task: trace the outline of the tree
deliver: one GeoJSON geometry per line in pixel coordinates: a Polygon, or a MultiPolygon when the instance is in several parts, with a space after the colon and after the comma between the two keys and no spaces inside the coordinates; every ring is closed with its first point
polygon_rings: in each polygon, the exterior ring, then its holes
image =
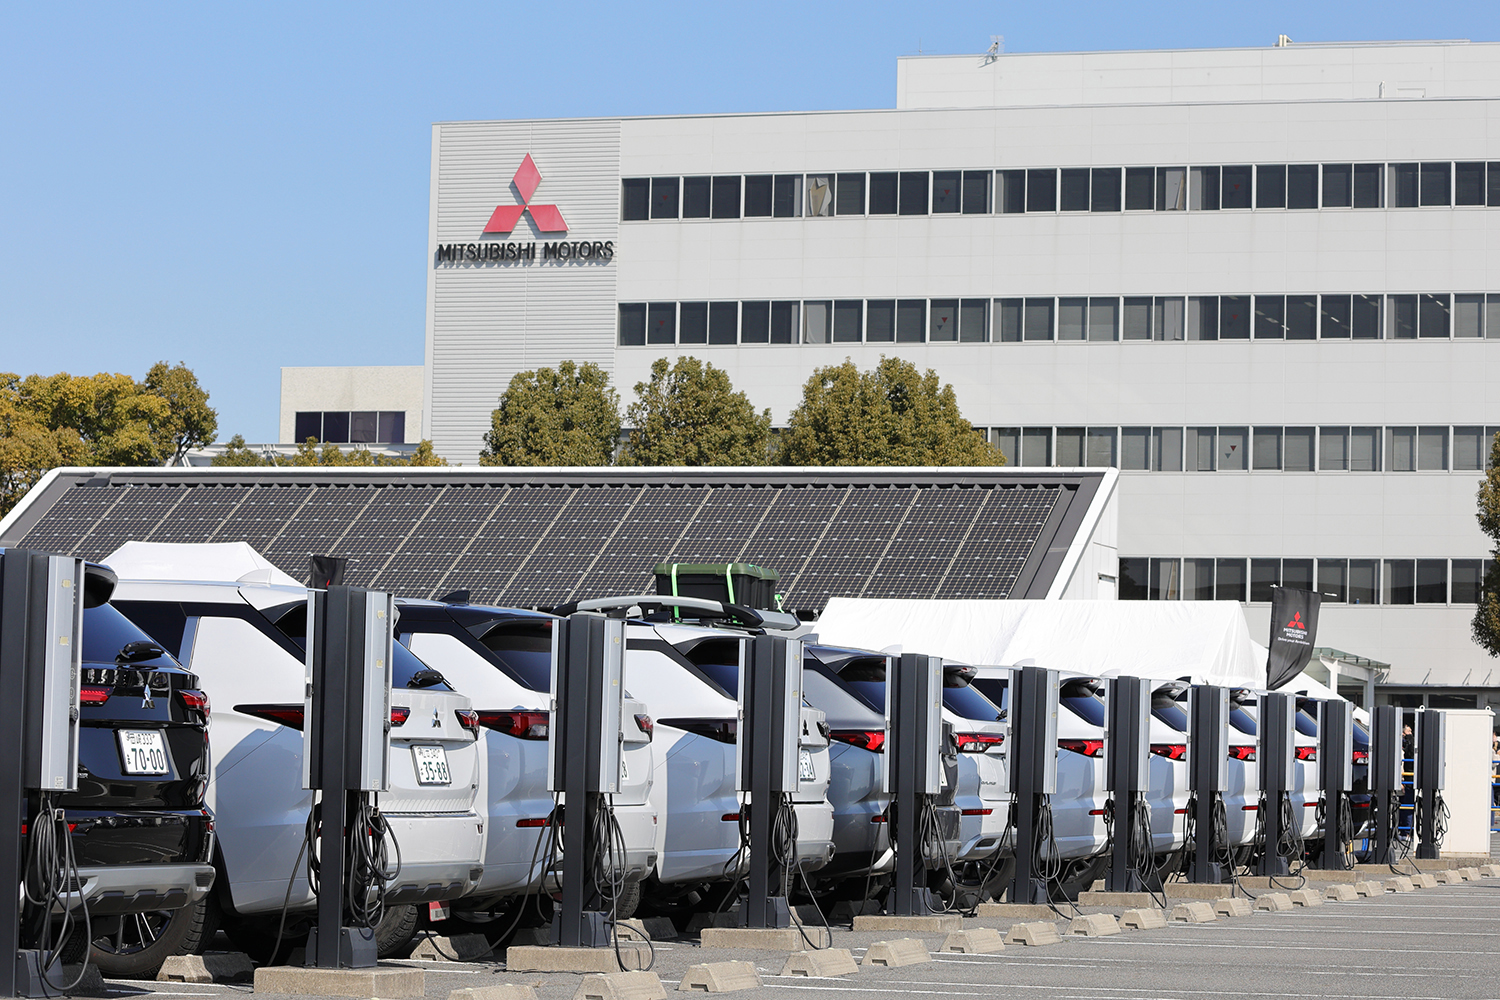
{"type": "Polygon", "coordinates": [[[580,366],[565,360],[555,370],[544,367],[514,375],[492,414],[492,429],[484,436],[485,446],[479,459],[482,465],[511,466],[594,466],[610,464],[620,431],[619,396],[609,384],[609,374],[591,361],[580,366]]]}
{"type": "Polygon", "coordinates": [[[50,428],[21,403],[19,390],[22,379],[11,373],[0,373],[0,517],[10,511],[47,470],[60,466],[85,464],[88,450],[79,435],[73,430],[50,428]]]}
{"type": "Polygon", "coordinates": [[[223,452],[213,458],[210,464],[215,467],[250,467],[272,465],[276,463],[263,457],[260,453],[248,448],[243,435],[235,434],[227,443],[223,452]]]}
{"type": "Polygon", "coordinates": [[[1495,546],[1491,551],[1491,560],[1487,562],[1480,601],[1472,622],[1471,630],[1474,641],[1492,656],[1500,656],[1500,571],[1495,560],[1500,560],[1500,433],[1491,442],[1488,467],[1477,494],[1478,505],[1477,518],[1480,528],[1495,546]]]}
{"type": "Polygon", "coordinates": [[[164,447],[171,446],[169,465],[179,463],[188,450],[213,443],[217,429],[217,413],[208,404],[208,393],[201,388],[194,373],[183,364],[170,367],[164,362],[157,362],[148,372],[143,384],[144,389],[164,400],[167,405],[166,419],[157,426],[157,435],[164,447]]]}
{"type": "Polygon", "coordinates": [[[769,409],[758,414],[744,393],[735,391],[726,372],[694,357],[680,357],[672,367],[664,357],[653,361],[650,381],[635,384],[636,399],[626,414],[634,430],[620,457],[621,465],[748,466],[767,464],[770,456],[771,418],[769,409]]]}
{"type": "Polygon", "coordinates": [[[851,360],[815,371],[804,385],[803,398],[780,437],[778,462],[785,465],[999,466],[1007,459],[960,415],[952,385],[942,385],[933,369],[921,374],[908,360],[883,357],[876,368],[862,374],[851,360]]]}
{"type": "MultiPolygon", "coordinates": [[[[408,457],[377,455],[364,446],[356,446],[345,452],[335,443],[319,443],[315,437],[308,437],[292,456],[284,456],[263,464],[293,467],[377,467],[448,466],[446,460],[435,454],[430,439],[421,441],[413,453],[408,457]]],[[[240,464],[249,465],[258,463],[235,461],[220,461],[221,456],[212,463],[225,465],[240,464]]],[[[236,441],[243,445],[243,438],[237,435],[231,441],[225,455],[232,450],[236,441]]]]}

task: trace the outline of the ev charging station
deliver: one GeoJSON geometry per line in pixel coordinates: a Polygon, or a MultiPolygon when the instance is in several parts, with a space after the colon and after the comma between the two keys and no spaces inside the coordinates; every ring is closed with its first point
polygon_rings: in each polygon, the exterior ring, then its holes
{"type": "Polygon", "coordinates": [[[1376,864],[1394,864],[1394,843],[1400,795],[1403,789],[1403,756],[1401,710],[1394,706],[1376,706],[1372,719],[1371,742],[1368,785],[1371,793],[1375,831],[1375,853],[1372,861],[1376,864]]]}
{"type": "Polygon", "coordinates": [[[895,860],[893,883],[886,904],[887,915],[924,916],[937,910],[925,880],[926,862],[922,835],[923,819],[941,788],[942,693],[943,669],[942,658],[923,654],[902,654],[887,674],[886,693],[887,746],[881,760],[883,791],[890,795],[889,813],[895,860]]]}
{"type": "Polygon", "coordinates": [[[1139,813],[1139,805],[1150,789],[1150,691],[1146,680],[1135,676],[1117,676],[1108,680],[1106,751],[1106,790],[1111,793],[1112,827],[1113,833],[1110,864],[1106,885],[1110,892],[1136,892],[1145,889],[1139,872],[1150,869],[1151,858],[1134,857],[1135,837],[1134,825],[1139,813]]]}
{"type": "Polygon", "coordinates": [[[803,649],[801,640],[758,634],[740,645],[739,721],[736,764],[738,792],[748,797],[741,807],[749,810],[749,867],[747,893],[739,908],[739,925],[751,928],[779,928],[792,926],[786,895],[789,858],[776,855],[778,819],[784,824],[799,782],[799,741],[802,698],[803,649]]]}
{"type": "Polygon", "coordinates": [[[1416,714],[1415,736],[1416,758],[1414,769],[1415,793],[1418,815],[1416,834],[1418,841],[1416,854],[1419,859],[1436,859],[1439,855],[1442,838],[1442,831],[1438,813],[1443,807],[1441,793],[1446,784],[1446,712],[1424,708],[1416,714]]]}
{"type": "Polygon", "coordinates": [[[1321,702],[1318,755],[1325,798],[1324,821],[1324,840],[1320,866],[1325,869],[1344,870],[1349,868],[1345,855],[1352,832],[1352,805],[1348,797],[1353,789],[1353,707],[1348,701],[1329,699],[1321,702]]]}
{"type": "MultiPolygon", "coordinates": [[[[35,830],[54,793],[76,791],[83,608],[106,600],[87,587],[84,560],[11,548],[0,553],[0,681],[8,695],[0,701],[0,759],[10,763],[0,770],[0,829],[35,830]]],[[[59,995],[59,988],[47,982],[44,976],[54,957],[40,949],[34,917],[44,921],[48,916],[27,911],[21,892],[9,892],[0,907],[0,945],[10,956],[0,958],[0,996],[38,997],[59,995]]],[[[0,884],[17,888],[26,876],[26,845],[21,838],[0,837],[0,884]]],[[[58,878],[56,870],[39,873],[49,884],[58,878]]],[[[113,576],[94,568],[112,590],[113,576]]]]}
{"type": "Polygon", "coordinates": [[[611,942],[610,914],[600,909],[602,897],[593,879],[599,865],[601,844],[594,834],[600,823],[612,824],[604,796],[618,792],[620,778],[625,644],[625,621],[580,611],[557,623],[553,631],[551,726],[548,748],[548,790],[561,795],[571,834],[563,838],[562,887],[561,902],[553,922],[553,943],[568,947],[608,947],[611,942]]]}
{"type": "Polygon", "coordinates": [[[1036,870],[1040,846],[1038,836],[1043,810],[1049,809],[1046,798],[1057,791],[1057,737],[1059,678],[1057,670],[1022,665],[1015,670],[1012,682],[1011,715],[1015,743],[1011,754],[1010,786],[1015,808],[1014,840],[1015,873],[1007,899],[1017,903],[1047,903],[1048,893],[1043,873],[1036,870]]]}
{"type": "Polygon", "coordinates": [[[1195,833],[1189,881],[1204,883],[1219,883],[1225,880],[1223,866],[1217,859],[1227,845],[1218,841],[1221,836],[1227,836],[1227,820],[1224,816],[1223,793],[1226,789],[1228,768],[1229,693],[1227,688],[1200,683],[1190,689],[1190,723],[1189,766],[1190,787],[1194,797],[1194,823],[1195,833]]]}
{"type": "Polygon", "coordinates": [[[1295,698],[1292,694],[1272,692],[1261,696],[1259,700],[1259,755],[1261,786],[1265,801],[1260,811],[1264,821],[1264,844],[1259,874],[1269,876],[1286,875],[1289,870],[1286,857],[1280,853],[1280,846],[1287,833],[1282,807],[1295,787],[1295,698]]]}

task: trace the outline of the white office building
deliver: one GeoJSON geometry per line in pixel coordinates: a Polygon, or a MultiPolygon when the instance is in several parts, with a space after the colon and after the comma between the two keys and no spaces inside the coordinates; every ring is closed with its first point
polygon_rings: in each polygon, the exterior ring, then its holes
{"type": "Polygon", "coordinates": [[[852,359],[863,369],[896,354],[954,384],[964,415],[989,433],[1016,466],[1119,466],[1119,598],[1245,601],[1253,633],[1267,633],[1271,585],[1316,588],[1325,596],[1318,644],[1345,685],[1372,678],[1398,704],[1472,708],[1500,702],[1500,668],[1468,636],[1488,546],[1475,521],[1475,492],[1500,409],[1500,44],[1404,41],[1217,50],[915,57],[898,60],[895,110],[444,123],[433,126],[424,433],[450,461],[475,462],[496,399],[514,373],[568,359],[605,366],[626,399],[656,358],[693,354],[721,368],[782,424],[814,369],[852,359]]]}

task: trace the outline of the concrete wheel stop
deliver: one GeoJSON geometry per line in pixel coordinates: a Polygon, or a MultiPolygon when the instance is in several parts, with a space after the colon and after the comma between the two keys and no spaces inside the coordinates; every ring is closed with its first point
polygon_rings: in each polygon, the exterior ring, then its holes
{"type": "Polygon", "coordinates": [[[1128,929],[1144,930],[1164,928],[1167,924],[1166,914],[1163,910],[1152,907],[1146,908],[1127,909],[1122,915],[1120,921],[1122,926],[1128,929]]]}
{"type": "Polygon", "coordinates": [[[621,940],[617,953],[614,947],[581,947],[514,945],[506,951],[506,969],[511,972],[525,972],[597,974],[611,974],[620,972],[620,965],[624,964],[629,972],[644,969],[650,960],[649,946],[643,942],[628,942],[621,940]]]}
{"type": "Polygon", "coordinates": [[[945,953],[970,954],[987,954],[1004,950],[1004,938],[996,928],[974,928],[950,933],[943,942],[939,950],[945,953]]]}
{"type": "Polygon", "coordinates": [[[818,978],[842,976],[856,973],[858,968],[849,949],[827,949],[803,951],[789,955],[780,975],[784,977],[801,976],[818,978]]]}
{"type": "Polygon", "coordinates": [[[648,971],[617,971],[606,974],[594,974],[585,976],[574,995],[574,1000],[666,1000],[667,992],[656,973],[648,971]]]}
{"type": "Polygon", "coordinates": [[[678,992],[726,993],[761,987],[762,983],[754,964],[748,961],[726,961],[693,965],[685,972],[678,986],[678,992]]]}
{"type": "Polygon", "coordinates": [[[1073,918],[1066,933],[1070,936],[1097,937],[1118,934],[1122,931],[1116,919],[1112,914],[1102,913],[1080,915],[1073,918]]]}
{"type": "Polygon", "coordinates": [[[857,915],[852,918],[852,930],[857,931],[904,931],[922,933],[951,933],[962,929],[962,917],[957,914],[930,914],[926,915],[898,916],[894,915],[857,915]]]}
{"type": "Polygon", "coordinates": [[[1029,946],[1042,946],[1062,943],[1056,924],[1046,921],[1017,923],[1011,927],[1005,938],[1006,944],[1017,944],[1029,946]]]}
{"type": "Polygon", "coordinates": [[[270,966],[256,969],[253,982],[253,992],[294,995],[375,998],[386,1000],[411,1000],[425,996],[425,973],[423,969],[400,966],[381,966],[359,969],[330,969],[289,966],[270,966]]]}
{"type": "Polygon", "coordinates": [[[707,927],[700,932],[700,943],[703,948],[754,949],[778,951],[800,951],[806,949],[826,949],[831,942],[831,934],[827,928],[816,926],[804,926],[800,928],[794,927],[777,928],[707,927]]]}
{"type": "Polygon", "coordinates": [[[1246,899],[1234,898],[1225,898],[1214,901],[1213,906],[1215,914],[1220,917],[1240,917],[1250,915],[1253,911],[1250,901],[1246,899]]]}
{"type": "Polygon", "coordinates": [[[931,962],[931,957],[922,941],[912,938],[905,938],[889,941],[874,942],[867,950],[861,965],[892,968],[931,962]]]}

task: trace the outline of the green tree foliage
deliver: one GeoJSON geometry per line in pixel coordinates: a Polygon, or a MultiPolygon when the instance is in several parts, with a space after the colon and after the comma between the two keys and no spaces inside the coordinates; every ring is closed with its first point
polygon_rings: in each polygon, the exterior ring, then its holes
{"type": "Polygon", "coordinates": [[[224,451],[214,457],[210,464],[215,467],[251,467],[271,465],[275,463],[268,460],[258,452],[248,448],[243,436],[236,434],[226,443],[224,451]]]}
{"type": "Polygon", "coordinates": [[[609,374],[591,361],[580,366],[566,360],[555,369],[544,367],[514,375],[492,415],[492,429],[485,435],[480,464],[498,466],[593,466],[610,464],[620,431],[619,398],[609,381],[609,374]]]}
{"type": "Polygon", "coordinates": [[[942,385],[933,369],[922,373],[904,359],[883,357],[875,368],[862,374],[851,360],[818,370],[805,382],[802,402],[792,414],[787,429],[780,435],[778,461],[782,465],[1003,466],[1006,458],[960,415],[952,385],[942,385]]]}
{"type": "Polygon", "coordinates": [[[19,393],[20,377],[10,373],[0,373],[0,515],[7,513],[41,477],[47,470],[59,466],[84,464],[87,459],[87,449],[77,432],[50,427],[34,413],[21,404],[19,393]]]}
{"type": "Polygon", "coordinates": [[[271,465],[291,467],[426,467],[447,466],[446,460],[435,454],[430,440],[421,441],[413,453],[407,457],[379,455],[362,446],[355,446],[344,452],[336,443],[321,443],[314,437],[307,438],[291,456],[280,456],[268,461],[258,453],[246,448],[242,435],[236,435],[221,454],[212,460],[214,466],[244,466],[271,465]]]}
{"type": "Polygon", "coordinates": [[[199,384],[194,373],[183,364],[170,367],[164,362],[157,362],[148,372],[142,385],[145,390],[166,402],[166,418],[158,426],[158,436],[171,444],[172,451],[168,464],[180,461],[187,451],[214,442],[217,430],[217,414],[208,404],[208,394],[199,384]]]}
{"type": "Polygon", "coordinates": [[[636,399],[626,414],[634,431],[621,456],[621,465],[662,466],[749,466],[768,464],[771,445],[771,411],[757,413],[744,393],[735,391],[726,372],[693,357],[679,357],[673,366],[663,357],[653,362],[650,381],[635,384],[636,399]]]}
{"type": "Polygon", "coordinates": [[[1477,518],[1480,528],[1495,546],[1491,551],[1492,560],[1487,562],[1481,599],[1472,622],[1471,630],[1474,641],[1492,656],[1500,656],[1500,571],[1495,560],[1500,560],[1500,433],[1491,443],[1488,467],[1477,494],[1478,505],[1477,518]]]}

